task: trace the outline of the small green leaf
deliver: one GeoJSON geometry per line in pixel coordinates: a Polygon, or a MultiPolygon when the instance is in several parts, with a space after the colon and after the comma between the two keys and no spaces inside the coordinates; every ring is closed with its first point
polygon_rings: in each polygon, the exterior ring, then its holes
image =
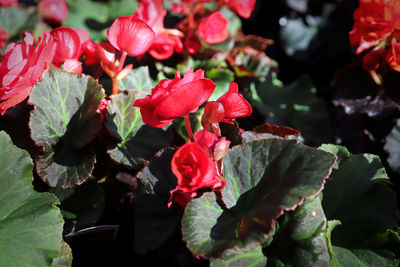
{"type": "Polygon", "coordinates": [[[59,209],[54,205],[58,204],[58,200],[53,194],[47,193],[39,193],[34,190],[32,185],[33,175],[32,173],[33,165],[28,153],[14,146],[6,133],[0,131],[0,149],[1,147],[0,159],[0,262],[2,266],[47,266],[51,264],[52,259],[57,257],[61,248],[62,242],[62,238],[63,220],[59,209]]]}
{"type": "Polygon", "coordinates": [[[330,127],[328,123],[328,116],[326,107],[324,102],[315,95],[315,89],[312,84],[310,79],[306,76],[302,76],[297,80],[290,84],[285,86],[277,79],[275,74],[271,74],[264,79],[256,80],[250,87],[252,94],[250,98],[251,102],[261,113],[270,118],[283,120],[288,126],[299,130],[306,141],[312,141],[318,143],[327,139],[330,135],[330,127]],[[315,130],[316,125],[318,125],[318,131],[315,130]]]}
{"type": "Polygon", "coordinates": [[[70,187],[76,184],[80,184],[86,180],[92,170],[95,159],[94,149],[91,143],[100,127],[102,120],[100,114],[96,112],[101,100],[105,95],[100,85],[90,77],[85,75],[69,73],[52,67],[48,72],[43,73],[42,80],[35,84],[30,95],[29,102],[36,106],[31,114],[29,123],[32,138],[37,145],[43,146],[45,152],[36,159],[36,170],[43,180],[53,187],[70,187]]]}
{"type": "Polygon", "coordinates": [[[4,28],[7,31],[11,38],[15,37],[23,30],[27,31],[29,28],[33,28],[34,22],[38,21],[38,17],[35,13],[35,10],[32,8],[22,8],[18,6],[12,6],[7,8],[3,7],[0,7],[0,28],[4,28]]]}
{"type": "Polygon", "coordinates": [[[182,228],[183,238],[187,243],[188,248],[196,255],[200,255],[207,258],[220,256],[225,250],[233,248],[237,250],[246,251],[258,246],[267,240],[273,228],[275,220],[288,210],[293,210],[306,198],[312,197],[322,190],[323,183],[329,174],[336,158],[331,154],[318,150],[310,148],[291,140],[269,139],[232,147],[224,158],[224,175],[227,181],[226,187],[222,191],[223,199],[229,210],[224,211],[217,205],[214,193],[205,193],[201,198],[192,200],[186,207],[182,222],[182,228]]]}
{"type": "Polygon", "coordinates": [[[171,131],[154,128],[143,123],[139,108],[132,106],[136,99],[144,97],[144,93],[133,90],[129,90],[126,94],[122,93],[112,96],[112,100],[108,106],[108,110],[106,126],[109,132],[121,141],[113,147],[109,148],[108,152],[113,160],[117,162],[133,168],[140,168],[144,162],[151,160],[155,153],[160,149],[169,145],[172,140],[172,135],[171,131]]]}
{"type": "Polygon", "coordinates": [[[322,203],[326,215],[329,220],[339,220],[342,225],[335,230],[332,235],[332,243],[337,246],[348,248],[364,248],[366,240],[370,237],[375,234],[397,226],[397,214],[396,195],[389,186],[389,179],[382,165],[378,156],[366,154],[351,155],[345,147],[330,145],[322,145],[321,149],[335,154],[339,157],[337,162],[323,192],[324,195],[322,203]]]}
{"type": "Polygon", "coordinates": [[[108,2],[108,20],[113,20],[117,18],[117,17],[130,15],[134,13],[139,4],[137,0],[114,0],[108,2]]]}
{"type": "Polygon", "coordinates": [[[176,187],[177,181],[171,170],[171,161],[176,149],[166,148],[157,153],[154,159],[143,170],[138,173],[137,177],[142,189],[142,193],[134,197],[135,213],[135,237],[134,235],[135,249],[137,252],[144,253],[151,249],[157,248],[161,244],[174,232],[178,221],[178,216],[168,210],[168,201],[170,197],[170,191],[176,187]]]}
{"type": "Polygon", "coordinates": [[[293,212],[286,213],[282,221],[279,225],[279,229],[275,235],[271,244],[265,249],[269,266],[275,266],[274,262],[282,262],[286,265],[293,266],[329,266],[331,255],[329,248],[328,223],[321,205],[321,196],[314,199],[305,201],[305,203],[293,212]]]}
{"type": "Polygon", "coordinates": [[[224,253],[221,258],[210,258],[210,267],[262,267],[266,266],[267,258],[263,254],[261,245],[258,247],[254,248],[247,252],[240,252],[232,250],[229,250],[224,253]]]}
{"type": "Polygon", "coordinates": [[[150,91],[153,87],[153,82],[150,76],[149,70],[147,66],[141,66],[141,67],[133,69],[125,79],[122,79],[119,83],[119,89],[122,90],[134,89],[138,91],[145,91],[146,93],[150,91]]]}

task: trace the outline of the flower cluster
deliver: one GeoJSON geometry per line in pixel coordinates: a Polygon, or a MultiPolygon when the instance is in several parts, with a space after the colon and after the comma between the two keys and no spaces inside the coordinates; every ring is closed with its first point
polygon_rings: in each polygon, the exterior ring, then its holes
{"type": "Polygon", "coordinates": [[[172,159],[171,168],[177,178],[178,186],[171,192],[171,202],[174,201],[183,206],[193,197],[197,195],[198,189],[210,188],[215,191],[221,190],[225,185],[222,160],[229,147],[230,143],[221,133],[219,126],[219,122],[233,123],[234,119],[251,115],[252,110],[250,104],[238,92],[238,87],[236,83],[232,83],[227,92],[216,101],[207,102],[202,118],[202,124],[204,129],[199,131],[193,137],[188,115],[197,111],[200,105],[206,102],[212,94],[216,86],[210,79],[204,78],[204,71],[200,69],[194,72],[191,68],[181,79],[179,70],[175,75],[175,80],[164,79],[152,90],[151,95],[147,95],[144,99],[137,99],[133,105],[140,108],[142,118],[145,123],[158,128],[164,127],[178,117],[184,117],[190,139],[190,142],[179,148],[172,159]]]}
{"type": "Polygon", "coordinates": [[[364,56],[364,68],[368,70],[375,70],[385,61],[389,64],[391,68],[400,72],[400,0],[361,0],[358,8],[354,13],[354,25],[349,37],[352,46],[358,46],[357,51],[358,54],[368,49],[373,48],[364,56]]]}

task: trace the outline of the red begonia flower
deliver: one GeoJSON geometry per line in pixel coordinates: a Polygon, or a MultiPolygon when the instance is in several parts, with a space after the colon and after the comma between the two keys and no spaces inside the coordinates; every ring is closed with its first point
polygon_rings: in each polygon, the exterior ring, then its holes
{"type": "Polygon", "coordinates": [[[400,30],[400,1],[396,0],[391,1],[379,0],[371,1],[361,0],[359,6],[354,13],[354,25],[352,30],[349,34],[351,44],[354,46],[359,45],[356,53],[360,53],[364,50],[372,46],[376,45],[376,42],[384,40],[392,34],[394,30],[400,30]]]}
{"type": "Polygon", "coordinates": [[[210,158],[208,153],[197,143],[187,143],[178,149],[174,155],[171,162],[171,167],[172,171],[177,178],[177,182],[178,184],[176,189],[180,190],[184,192],[189,192],[208,187],[215,188],[221,186],[221,181],[218,177],[215,162],[210,158]]]}
{"type": "Polygon", "coordinates": [[[43,72],[49,68],[49,62],[51,62],[55,53],[56,48],[56,44],[53,40],[52,36],[48,33],[44,33],[43,37],[39,37],[36,46],[34,46],[34,37],[29,33],[25,33],[24,41],[16,44],[12,43],[7,46],[3,60],[0,64],[0,98],[3,102],[0,103],[0,114],[4,115],[7,109],[23,101],[30,93],[33,86],[40,78],[43,72]]]}
{"type": "Polygon", "coordinates": [[[64,27],[58,27],[54,29],[51,33],[57,45],[56,52],[53,61],[56,66],[59,66],[69,59],[78,59],[80,55],[80,50],[81,42],[78,33],[73,29],[68,27],[62,26],[64,27]]]}
{"type": "Polygon", "coordinates": [[[163,79],[156,87],[152,89],[152,94],[147,96],[143,99],[137,99],[133,105],[136,107],[140,107],[140,111],[142,116],[143,122],[157,128],[161,128],[165,126],[175,119],[197,111],[198,107],[206,101],[212,94],[216,86],[213,81],[204,77],[204,71],[200,69],[195,72],[191,68],[181,79],[179,70],[175,75],[175,80],[163,79]]]}
{"type": "Polygon", "coordinates": [[[391,67],[393,69],[396,71],[400,72],[400,43],[395,40],[393,37],[391,45],[391,49],[387,50],[386,57],[386,61],[391,67]]]}
{"type": "Polygon", "coordinates": [[[10,36],[7,31],[3,28],[0,28],[0,49],[1,49],[5,46],[5,42],[10,38],[10,36]]]}
{"type": "Polygon", "coordinates": [[[157,59],[162,60],[169,58],[173,55],[174,51],[179,53],[183,51],[183,46],[181,41],[178,35],[183,34],[176,30],[166,30],[164,27],[164,18],[167,13],[167,11],[163,9],[162,2],[161,0],[142,0],[139,5],[134,15],[136,16],[148,24],[152,28],[155,33],[156,37],[148,51],[151,56],[157,59]],[[172,33],[178,34],[173,36],[172,33]]]}
{"type": "Polygon", "coordinates": [[[82,73],[82,64],[79,60],[75,59],[67,59],[63,64],[63,70],[74,73],[82,73]]]}
{"type": "Polygon", "coordinates": [[[6,7],[10,7],[10,6],[18,4],[18,0],[0,0],[0,6],[6,7]]]}
{"type": "Polygon", "coordinates": [[[137,17],[137,16],[132,15],[128,16],[123,16],[116,19],[108,30],[107,35],[109,41],[115,49],[120,51],[125,52],[130,56],[137,56],[142,54],[146,52],[149,48],[155,38],[155,34],[151,27],[147,23],[137,17]]]}
{"type": "Polygon", "coordinates": [[[227,93],[222,96],[216,101],[212,101],[207,103],[205,107],[204,113],[202,117],[202,121],[203,125],[208,124],[212,124],[217,123],[222,121],[226,123],[233,124],[232,120],[238,118],[249,116],[251,115],[252,111],[251,105],[247,102],[241,94],[238,94],[238,85],[234,82],[232,82],[227,93]]]}
{"type": "Polygon", "coordinates": [[[68,9],[67,5],[64,0],[43,0],[39,2],[38,7],[38,13],[47,19],[55,22],[60,23],[65,19],[67,18],[68,14],[68,9]]]}
{"type": "Polygon", "coordinates": [[[195,142],[201,146],[207,151],[208,151],[211,156],[212,154],[215,144],[218,140],[218,137],[213,133],[210,132],[206,130],[201,130],[196,133],[194,137],[195,138],[195,142]]]}
{"type": "Polygon", "coordinates": [[[249,18],[251,15],[252,11],[253,11],[255,6],[256,0],[228,0],[229,7],[240,16],[244,18],[249,18]]]}
{"type": "Polygon", "coordinates": [[[223,42],[227,38],[229,34],[228,27],[228,20],[223,16],[221,12],[218,11],[213,13],[209,16],[202,19],[198,27],[198,35],[206,42],[212,44],[223,42]]]}
{"type": "Polygon", "coordinates": [[[190,54],[196,54],[201,47],[201,45],[200,41],[196,35],[194,34],[189,34],[186,38],[184,42],[185,47],[190,54]]]}
{"type": "Polygon", "coordinates": [[[374,70],[378,69],[378,68],[384,60],[385,56],[385,48],[380,48],[376,47],[363,56],[363,68],[366,70],[374,70]]]}

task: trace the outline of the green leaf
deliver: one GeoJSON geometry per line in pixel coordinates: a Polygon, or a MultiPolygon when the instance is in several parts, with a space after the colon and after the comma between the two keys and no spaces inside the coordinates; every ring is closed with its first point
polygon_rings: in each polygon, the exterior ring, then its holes
{"type": "Polygon", "coordinates": [[[63,244],[59,255],[55,258],[53,260],[51,264],[51,267],[67,267],[72,265],[72,251],[68,244],[67,243],[63,241],[63,244]]]}
{"type": "Polygon", "coordinates": [[[139,4],[137,0],[114,0],[108,2],[108,18],[109,20],[113,20],[117,18],[117,17],[130,15],[134,13],[139,4]]]}
{"type": "Polygon", "coordinates": [[[227,181],[226,187],[222,191],[224,201],[229,210],[224,211],[217,205],[214,193],[205,193],[201,198],[192,200],[186,207],[182,222],[182,228],[183,238],[187,243],[188,248],[196,255],[200,255],[206,258],[220,256],[225,250],[233,248],[237,250],[247,251],[265,242],[273,229],[274,222],[286,211],[295,209],[306,198],[311,198],[321,191],[324,182],[330,172],[335,160],[334,155],[310,148],[291,140],[269,139],[236,146],[229,150],[224,159],[224,175],[227,181]]]}
{"type": "Polygon", "coordinates": [[[399,265],[399,261],[395,259],[394,255],[392,252],[385,250],[377,250],[375,251],[363,249],[348,249],[336,246],[334,246],[333,249],[335,256],[331,264],[332,267],[340,267],[357,266],[364,267],[375,266],[396,267],[399,265]]]}
{"type": "Polygon", "coordinates": [[[168,210],[168,201],[170,197],[170,191],[176,187],[177,181],[171,170],[171,161],[176,149],[166,148],[157,153],[154,159],[143,170],[138,173],[137,177],[142,189],[142,193],[134,197],[135,217],[135,237],[134,235],[135,249],[137,252],[144,253],[151,249],[157,248],[161,244],[174,232],[178,221],[178,215],[168,210]]]}
{"type": "Polygon", "coordinates": [[[153,87],[153,82],[150,76],[149,70],[147,66],[141,66],[141,67],[133,69],[125,79],[122,79],[119,83],[119,89],[122,90],[134,89],[138,91],[145,91],[146,93],[150,91],[153,87]]]}
{"type": "Polygon", "coordinates": [[[62,23],[62,25],[74,28],[80,28],[85,30],[90,33],[90,38],[97,43],[102,41],[106,39],[106,32],[109,27],[112,23],[108,23],[108,8],[107,4],[95,1],[89,0],[68,0],[68,16],[62,23]]]}
{"type": "Polygon", "coordinates": [[[330,128],[327,110],[324,102],[315,95],[315,89],[312,84],[310,79],[306,76],[302,76],[297,80],[290,84],[285,86],[276,78],[276,74],[272,74],[263,79],[258,80],[251,84],[251,103],[264,115],[273,119],[280,119],[284,121],[287,126],[294,128],[300,131],[306,141],[311,141],[318,143],[327,139],[330,135],[330,128]]]}
{"type": "Polygon", "coordinates": [[[400,119],[396,121],[396,125],[393,128],[388,136],[386,137],[385,142],[384,149],[389,155],[387,161],[389,164],[390,168],[394,171],[398,173],[400,173],[400,119]]]}
{"type": "Polygon", "coordinates": [[[89,76],[65,72],[52,67],[48,72],[44,73],[40,82],[35,84],[30,95],[29,102],[35,105],[30,117],[31,136],[37,145],[43,146],[45,152],[36,159],[36,170],[43,180],[53,187],[71,187],[75,184],[80,184],[85,181],[91,172],[95,159],[94,148],[91,143],[100,127],[102,120],[100,114],[96,112],[101,100],[105,96],[100,85],[89,76]]]}
{"type": "Polygon", "coordinates": [[[169,145],[172,140],[172,134],[170,130],[165,131],[161,129],[154,128],[143,123],[139,108],[133,106],[133,104],[137,98],[143,98],[145,93],[134,90],[129,90],[126,94],[122,93],[112,96],[112,100],[108,106],[108,110],[106,126],[109,132],[121,141],[115,146],[109,148],[108,152],[113,160],[117,162],[133,168],[140,168],[144,162],[151,160],[155,153],[160,149],[169,145]]]}
{"type": "Polygon", "coordinates": [[[345,147],[330,145],[322,145],[321,149],[335,154],[339,157],[337,162],[323,192],[324,196],[322,203],[326,216],[329,220],[335,219],[340,221],[342,225],[333,232],[332,239],[332,243],[337,246],[348,248],[364,248],[366,240],[370,237],[375,234],[397,226],[397,214],[396,195],[389,186],[389,179],[382,165],[378,156],[366,154],[351,155],[345,147]]]}
{"type": "Polygon", "coordinates": [[[286,213],[282,221],[279,225],[279,229],[275,235],[271,244],[265,249],[269,266],[275,266],[276,262],[280,262],[290,266],[329,266],[331,258],[329,247],[329,242],[328,223],[321,205],[321,196],[314,199],[305,201],[305,203],[293,212],[286,213]]]}
{"type": "Polygon", "coordinates": [[[47,193],[39,193],[34,190],[32,184],[32,173],[33,165],[28,153],[14,146],[8,135],[4,132],[0,132],[0,147],[1,149],[0,158],[0,261],[2,266],[45,266],[50,265],[52,259],[58,256],[62,243],[62,238],[63,220],[59,209],[54,205],[58,204],[58,200],[53,194],[47,193]]]}
{"type": "Polygon", "coordinates": [[[235,267],[262,267],[266,266],[267,258],[263,255],[261,246],[254,248],[247,252],[240,252],[232,250],[229,250],[224,253],[221,258],[210,258],[210,267],[230,267],[228,266],[235,267]]]}
{"type": "Polygon", "coordinates": [[[7,31],[11,38],[16,37],[20,32],[24,30],[26,31],[34,26],[34,22],[38,21],[38,17],[35,13],[35,10],[32,8],[22,8],[18,6],[12,6],[7,8],[3,7],[0,7],[0,28],[4,28],[7,31]]]}

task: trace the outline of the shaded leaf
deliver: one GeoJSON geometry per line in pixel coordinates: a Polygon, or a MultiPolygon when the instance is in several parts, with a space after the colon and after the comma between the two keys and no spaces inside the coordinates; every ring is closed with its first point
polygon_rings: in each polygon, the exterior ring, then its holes
{"type": "Polygon", "coordinates": [[[351,155],[345,147],[330,145],[322,145],[321,149],[338,155],[338,160],[328,181],[325,187],[324,196],[322,203],[327,218],[330,219],[340,220],[342,225],[333,231],[332,242],[335,246],[354,248],[364,248],[366,239],[375,233],[386,231],[386,229],[397,226],[396,215],[397,207],[395,194],[389,186],[389,179],[377,155],[365,154],[351,155]]]}
{"type": "Polygon", "coordinates": [[[305,201],[305,203],[293,212],[289,212],[285,214],[283,219],[279,225],[279,229],[275,235],[271,244],[265,249],[268,260],[268,266],[277,266],[280,261],[289,266],[329,266],[331,255],[329,249],[329,242],[328,223],[321,205],[321,196],[314,199],[305,201]]]}
{"type": "Polygon", "coordinates": [[[222,192],[224,201],[229,210],[224,211],[217,205],[214,193],[205,193],[201,198],[192,200],[186,207],[182,222],[182,228],[183,238],[192,252],[196,255],[200,255],[207,258],[220,256],[225,250],[233,248],[237,250],[247,251],[266,241],[273,228],[274,221],[286,211],[295,209],[306,198],[313,197],[322,190],[322,186],[335,161],[335,157],[331,154],[304,146],[293,141],[277,139],[270,139],[237,146],[228,151],[224,159],[224,175],[228,182],[222,192]]]}
{"type": "Polygon", "coordinates": [[[257,80],[250,86],[251,92],[251,103],[263,114],[269,119],[274,120],[281,120],[287,126],[292,127],[299,130],[304,137],[306,141],[312,141],[318,143],[327,139],[330,135],[330,129],[328,116],[325,103],[315,95],[316,91],[311,82],[309,76],[302,76],[297,80],[290,84],[285,86],[276,78],[276,74],[272,74],[263,79],[257,80]],[[315,127],[319,127],[317,132],[315,127]]]}
{"type": "Polygon", "coordinates": [[[232,250],[229,250],[224,253],[221,258],[210,258],[210,267],[230,267],[228,266],[237,267],[262,267],[266,266],[267,258],[263,255],[261,246],[254,248],[247,252],[240,252],[232,250]]]}
{"type": "Polygon", "coordinates": [[[389,155],[387,162],[388,162],[391,169],[396,172],[400,173],[400,119],[396,120],[396,124],[393,128],[388,136],[386,137],[385,142],[384,149],[389,155]]]}
{"type": "Polygon", "coordinates": [[[108,152],[113,160],[117,162],[133,168],[138,168],[146,161],[151,160],[156,152],[160,149],[169,145],[172,140],[172,135],[171,131],[166,131],[149,126],[144,124],[142,120],[139,108],[132,106],[136,99],[144,97],[144,93],[133,90],[129,90],[126,94],[122,93],[112,96],[112,100],[108,105],[108,110],[106,126],[109,132],[121,141],[113,147],[109,148],[108,152]]]}
{"type": "Polygon", "coordinates": [[[375,251],[363,249],[348,249],[336,246],[333,246],[333,250],[335,254],[335,256],[330,266],[337,267],[344,266],[342,267],[353,266],[367,267],[370,266],[380,266],[395,267],[399,265],[399,261],[395,259],[394,255],[392,252],[385,250],[379,250],[375,251]]]}
{"type": "Polygon", "coordinates": [[[11,38],[16,37],[21,31],[25,30],[25,32],[29,28],[34,28],[29,26],[34,26],[34,22],[38,21],[38,17],[35,13],[35,10],[31,8],[22,8],[18,6],[12,6],[7,8],[3,7],[0,7],[0,28],[4,28],[7,31],[11,38]]]}
{"type": "Polygon", "coordinates": [[[389,99],[385,99],[379,96],[378,96],[371,100],[371,95],[361,99],[339,99],[333,100],[333,104],[337,106],[342,106],[346,114],[350,115],[359,114],[366,114],[370,117],[379,117],[391,114],[396,110],[398,110],[400,106],[395,102],[389,99]]]}
{"type": "Polygon", "coordinates": [[[213,68],[207,71],[206,72],[206,77],[213,80],[213,82],[217,85],[213,93],[208,100],[209,101],[215,101],[220,97],[227,92],[230,85],[230,83],[234,81],[234,76],[233,72],[227,69],[221,68],[213,68]]]}
{"type": "Polygon", "coordinates": [[[171,161],[176,149],[166,148],[157,153],[156,157],[137,175],[138,181],[142,187],[142,193],[134,197],[135,213],[135,237],[134,235],[135,249],[137,252],[144,253],[159,246],[174,232],[178,221],[177,215],[168,210],[168,201],[170,197],[170,191],[176,187],[177,181],[171,170],[171,161]]]}
{"type": "Polygon", "coordinates": [[[141,67],[133,69],[132,70],[126,78],[121,80],[119,83],[119,89],[122,90],[134,89],[138,91],[145,91],[146,93],[150,91],[153,87],[153,82],[150,76],[149,70],[147,66],[141,66],[141,67]]]}
{"type": "Polygon", "coordinates": [[[48,72],[43,73],[42,80],[35,84],[30,95],[29,102],[35,105],[30,117],[29,125],[31,129],[31,135],[36,144],[44,148],[44,153],[38,156],[36,163],[37,172],[51,187],[68,187],[84,182],[92,170],[95,159],[94,149],[91,143],[100,127],[102,120],[100,114],[96,112],[101,100],[105,95],[100,85],[89,76],[65,72],[52,67],[48,72]]]}
{"type": "Polygon", "coordinates": [[[0,148],[3,150],[0,156],[0,261],[2,266],[47,266],[51,264],[52,259],[57,257],[61,248],[62,242],[62,236],[63,220],[59,209],[54,205],[58,204],[58,200],[53,194],[47,193],[39,193],[34,190],[32,184],[32,173],[33,165],[28,153],[14,146],[6,133],[0,131],[0,148]]]}

